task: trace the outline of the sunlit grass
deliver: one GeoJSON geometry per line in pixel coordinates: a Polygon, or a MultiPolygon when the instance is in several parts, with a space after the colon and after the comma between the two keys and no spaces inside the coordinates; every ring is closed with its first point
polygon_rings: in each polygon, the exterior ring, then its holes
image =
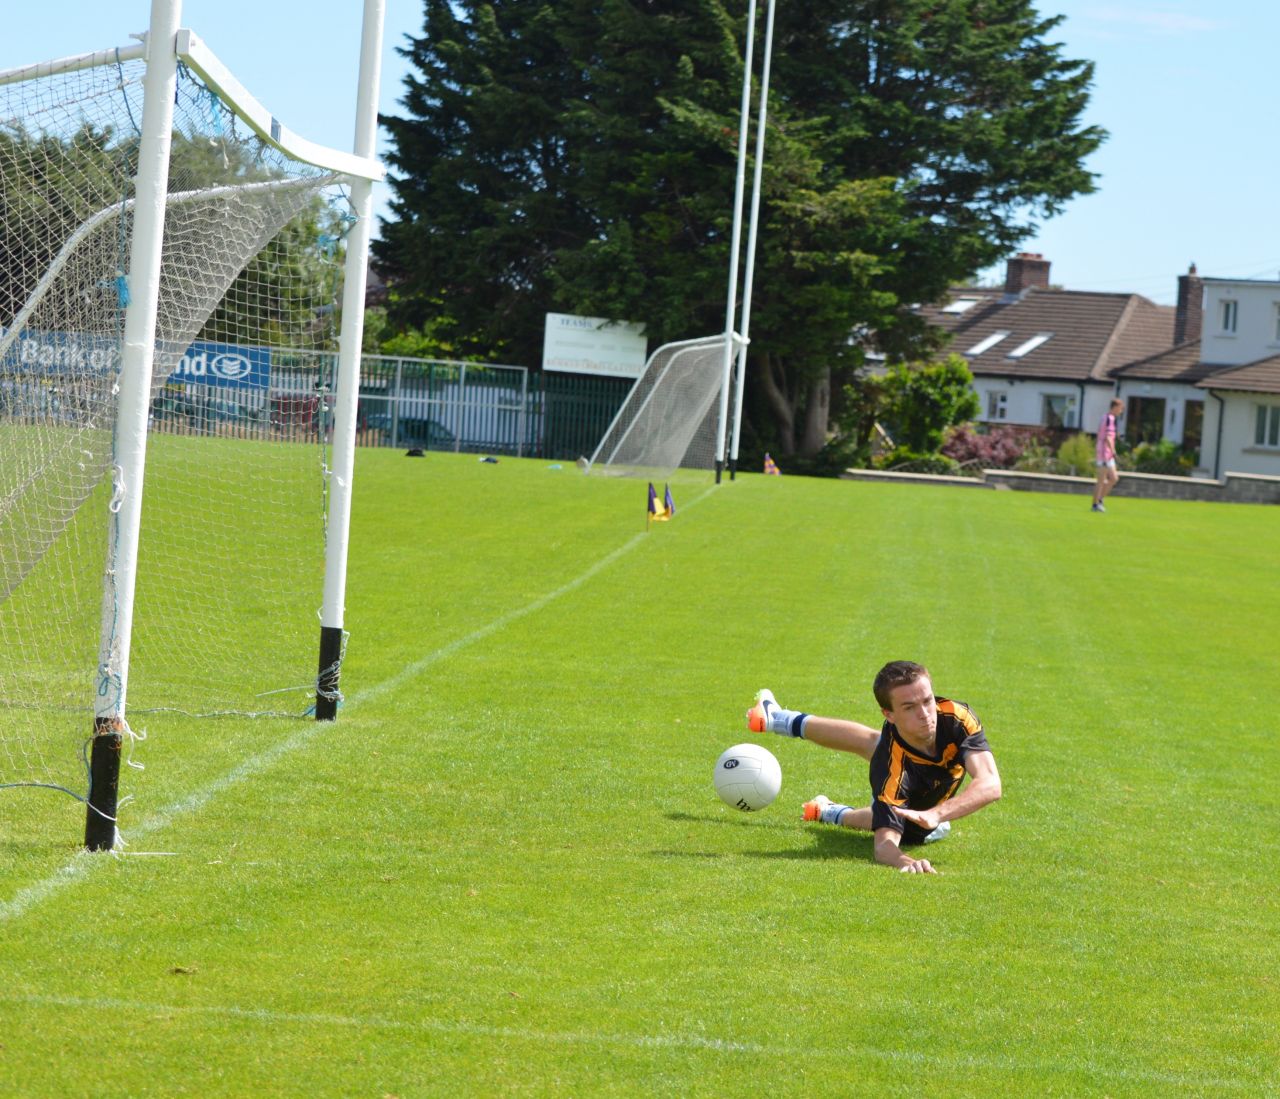
{"type": "Polygon", "coordinates": [[[31,1095],[855,1095],[907,1091],[936,1096],[1265,1094],[1280,1087],[1275,821],[1279,756],[1262,707],[1278,678],[1277,509],[1122,500],[1100,517],[1080,498],[741,476],[734,484],[679,483],[675,521],[644,530],[645,485],[584,476],[539,462],[361,451],[355,490],[344,705],[336,724],[149,716],[142,771],[125,773],[122,827],[133,856],[76,856],[81,809],[62,794],[8,791],[0,795],[0,1093],[31,1095]],[[910,878],[874,865],[868,838],[798,822],[798,803],[819,791],[851,802],[867,797],[866,764],[797,741],[769,738],[785,775],[781,799],[762,814],[740,815],[715,799],[710,770],[721,749],[747,737],[740,718],[756,688],[769,685],[786,706],[876,720],[869,681],[885,659],[925,661],[940,692],[966,700],[986,722],[1006,794],[929,851],[941,875],[910,878]]]}

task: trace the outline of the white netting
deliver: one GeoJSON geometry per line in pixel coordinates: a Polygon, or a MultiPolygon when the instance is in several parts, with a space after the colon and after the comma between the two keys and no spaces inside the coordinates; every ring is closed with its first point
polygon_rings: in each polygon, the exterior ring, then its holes
{"type": "MultiPolygon", "coordinates": [[[[323,455],[325,394],[331,387],[344,204],[334,178],[290,160],[256,138],[214,94],[182,68],[175,111],[128,699],[131,712],[168,706],[194,712],[306,709],[305,692],[281,697],[263,692],[314,683],[315,627],[323,573],[323,455]]],[[[144,66],[134,60],[0,86],[0,784],[39,781],[84,788],[79,747],[91,729],[96,696],[114,690],[112,668],[97,669],[111,498],[119,489],[113,456],[115,401],[125,311],[144,66]]]]}
{"type": "Polygon", "coordinates": [[[714,468],[726,336],[719,335],[665,344],[654,351],[628,397],[592,456],[590,468],[599,472],[640,476],[656,479],[667,477],[678,468],[707,470],[714,468]]]}

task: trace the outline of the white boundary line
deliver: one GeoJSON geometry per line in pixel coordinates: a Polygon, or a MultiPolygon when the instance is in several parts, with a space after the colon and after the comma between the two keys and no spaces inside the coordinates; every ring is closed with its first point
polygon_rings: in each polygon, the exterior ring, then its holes
{"type": "Polygon", "coordinates": [[[863,1058],[958,1070],[975,1068],[1040,1073],[1050,1078],[1069,1072],[1085,1072],[1110,1080],[1122,1080],[1200,1090],[1256,1091],[1259,1081],[1247,1082],[1235,1077],[1209,1077],[1129,1068],[1088,1058],[1081,1061],[925,1052],[858,1045],[823,1047],[763,1044],[722,1039],[699,1034],[666,1032],[657,1035],[545,1030],[434,1019],[401,1020],[384,1017],[277,1011],[224,1005],[175,1005],[117,999],[0,992],[0,1002],[55,1008],[73,1008],[170,1017],[213,1017],[283,1024],[454,1035],[542,1043],[548,1045],[592,1045],[647,1049],[684,1049],[794,1059],[809,1056],[836,1058],[863,1058]]]}
{"type": "MultiPolygon", "coordinates": [[[[432,652],[381,683],[353,693],[348,700],[351,705],[372,701],[419,675],[426,669],[466,647],[486,638],[580,587],[604,569],[639,545],[647,537],[648,531],[639,533],[591,566],[579,576],[551,592],[432,652]]],[[[307,746],[321,730],[320,722],[310,722],[303,730],[248,759],[208,785],[148,817],[124,833],[130,841],[143,838],[167,826],[177,818],[201,808],[216,796],[275,764],[281,758],[307,746]]],[[[66,886],[78,881],[103,862],[100,854],[81,850],[51,875],[22,889],[9,901],[0,901],[0,924],[19,918],[66,886]]],[[[712,485],[682,508],[686,510],[706,498],[717,486],[712,485]]]]}

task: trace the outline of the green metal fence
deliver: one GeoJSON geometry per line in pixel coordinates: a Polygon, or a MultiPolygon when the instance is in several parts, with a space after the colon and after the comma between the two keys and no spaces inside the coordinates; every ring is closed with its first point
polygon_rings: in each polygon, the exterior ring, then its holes
{"type": "MultiPolygon", "coordinates": [[[[356,432],[358,445],[564,459],[591,455],[632,387],[629,379],[540,372],[516,366],[366,355],[362,357],[356,432]]],[[[313,438],[332,428],[331,405],[337,357],[329,353],[271,350],[269,390],[233,390],[208,385],[166,383],[152,405],[152,424],[158,430],[188,434],[226,434],[267,438],[313,438]]]]}
{"type": "Polygon", "coordinates": [[[562,459],[590,455],[631,388],[630,380],[532,371],[516,366],[364,356],[362,362],[357,436],[360,444],[562,459]]]}

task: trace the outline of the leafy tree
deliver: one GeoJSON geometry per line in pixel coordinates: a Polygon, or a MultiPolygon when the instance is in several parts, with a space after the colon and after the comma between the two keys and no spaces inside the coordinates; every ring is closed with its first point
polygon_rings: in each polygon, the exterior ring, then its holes
{"type": "Polygon", "coordinates": [[[966,362],[961,356],[953,354],[939,362],[926,364],[893,364],[885,381],[883,415],[898,445],[918,454],[935,454],[941,449],[948,428],[973,419],[980,410],[979,400],[972,386],[973,376],[966,362]]]}
{"type": "MultiPolygon", "coordinates": [[[[723,326],[745,5],[739,0],[424,0],[424,31],[403,50],[417,71],[406,82],[403,116],[383,119],[392,136],[395,198],[375,254],[400,294],[391,319],[419,328],[445,317],[456,343],[512,361],[536,362],[548,309],[644,321],[654,342],[714,332],[723,326]]],[[[1039,17],[1031,0],[814,0],[778,9],[750,354],[749,439],[779,455],[818,455],[848,393],[856,397],[865,346],[878,347],[896,361],[927,359],[941,342],[912,308],[1005,255],[1072,197],[1094,187],[1082,163],[1106,135],[1081,123],[1093,65],[1063,58],[1049,38],[1059,19],[1039,17]]]]}

